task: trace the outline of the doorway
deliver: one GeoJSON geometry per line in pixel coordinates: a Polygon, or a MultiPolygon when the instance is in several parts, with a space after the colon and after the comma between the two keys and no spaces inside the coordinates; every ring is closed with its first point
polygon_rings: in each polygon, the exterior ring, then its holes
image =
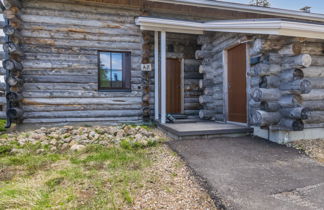
{"type": "Polygon", "coordinates": [[[166,98],[167,96],[166,104],[167,114],[180,114],[182,111],[182,104],[181,99],[182,101],[181,93],[182,89],[181,84],[181,60],[179,59],[173,59],[169,58],[168,60],[167,58],[166,75],[166,80],[167,78],[166,85],[166,98]]]}
{"type": "Polygon", "coordinates": [[[246,44],[241,44],[227,50],[227,69],[228,107],[228,121],[232,122],[243,123],[247,123],[247,84],[246,79],[247,65],[247,61],[246,44]]]}

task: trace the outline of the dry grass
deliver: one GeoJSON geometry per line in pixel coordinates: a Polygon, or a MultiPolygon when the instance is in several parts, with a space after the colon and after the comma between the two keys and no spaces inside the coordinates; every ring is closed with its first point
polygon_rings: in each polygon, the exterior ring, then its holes
{"type": "Polygon", "coordinates": [[[288,145],[304,152],[309,156],[319,161],[320,162],[324,163],[324,139],[318,139],[316,140],[304,140],[291,143],[288,144],[288,145]]]}
{"type": "Polygon", "coordinates": [[[181,159],[166,146],[162,144],[133,148],[126,144],[119,147],[106,147],[99,145],[88,145],[85,150],[78,152],[53,152],[39,144],[19,146],[12,144],[5,147],[0,148],[0,209],[123,209],[215,209],[214,203],[205,191],[201,188],[190,174],[181,159]],[[24,153],[13,154],[9,152],[11,148],[24,149],[24,153]],[[36,153],[39,148],[46,150],[41,154],[36,153]]]}

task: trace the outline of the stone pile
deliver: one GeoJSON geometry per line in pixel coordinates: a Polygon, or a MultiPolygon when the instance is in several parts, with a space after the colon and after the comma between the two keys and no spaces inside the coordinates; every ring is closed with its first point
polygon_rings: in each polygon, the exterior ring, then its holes
{"type": "Polygon", "coordinates": [[[53,152],[61,150],[67,150],[78,151],[83,149],[87,145],[94,144],[98,144],[109,147],[117,146],[126,141],[131,145],[135,145],[146,146],[153,143],[159,142],[163,139],[154,133],[154,131],[142,126],[122,125],[124,126],[95,127],[77,127],[67,126],[59,128],[41,128],[36,130],[18,133],[11,133],[5,136],[5,139],[0,139],[0,145],[4,145],[10,142],[16,142],[22,146],[28,144],[37,144],[39,143],[53,152]]]}

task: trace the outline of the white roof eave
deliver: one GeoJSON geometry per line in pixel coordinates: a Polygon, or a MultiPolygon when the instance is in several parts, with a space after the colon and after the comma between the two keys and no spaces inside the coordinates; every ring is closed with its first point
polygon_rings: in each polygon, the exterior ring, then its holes
{"type": "Polygon", "coordinates": [[[187,21],[183,21],[163,19],[146,17],[140,17],[136,19],[136,24],[140,26],[141,30],[162,31],[181,33],[201,34],[205,31],[226,32],[240,33],[259,34],[273,34],[297,37],[313,38],[324,39],[324,26],[319,24],[307,23],[295,22],[295,21],[263,19],[247,20],[234,20],[216,21],[203,23],[187,21]]]}
{"type": "Polygon", "coordinates": [[[148,1],[174,4],[178,4],[199,7],[212,8],[219,9],[235,11],[246,12],[275,16],[285,18],[283,17],[290,18],[294,18],[298,19],[305,20],[319,21],[324,22],[324,14],[307,13],[300,11],[286,9],[274,8],[262,7],[244,4],[229,2],[220,1],[202,0],[148,0],[148,1]]]}

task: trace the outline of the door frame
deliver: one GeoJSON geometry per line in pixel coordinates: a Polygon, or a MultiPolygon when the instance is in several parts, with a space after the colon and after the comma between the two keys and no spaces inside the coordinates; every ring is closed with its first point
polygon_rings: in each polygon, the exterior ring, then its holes
{"type": "Polygon", "coordinates": [[[249,106],[250,96],[250,77],[248,76],[250,72],[251,67],[250,66],[250,61],[249,46],[246,41],[244,41],[238,40],[237,42],[223,49],[223,62],[224,66],[223,81],[223,88],[224,108],[224,113],[225,117],[224,121],[227,123],[235,124],[239,125],[250,126],[249,115],[250,117],[250,110],[249,106]],[[233,48],[244,43],[246,46],[246,83],[247,101],[246,106],[247,116],[246,123],[234,122],[228,120],[229,111],[228,104],[229,106],[228,99],[228,95],[229,97],[228,90],[228,51],[233,48]]]}
{"type": "Polygon", "coordinates": [[[180,112],[181,110],[180,114],[184,114],[185,109],[184,107],[185,103],[184,99],[185,101],[184,88],[184,66],[185,68],[184,62],[184,58],[175,57],[169,56],[167,56],[166,60],[170,59],[179,60],[180,62],[180,108],[181,106],[180,112]]]}

